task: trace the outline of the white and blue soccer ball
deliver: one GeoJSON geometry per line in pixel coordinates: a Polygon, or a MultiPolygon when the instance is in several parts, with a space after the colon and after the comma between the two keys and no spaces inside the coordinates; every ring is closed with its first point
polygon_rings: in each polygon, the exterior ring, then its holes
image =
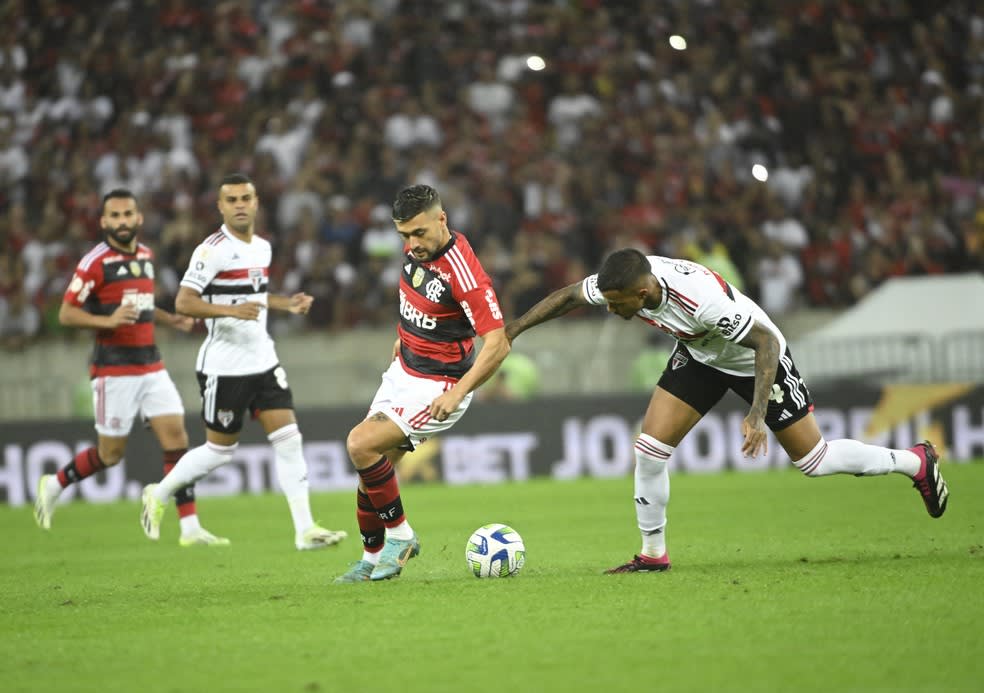
{"type": "Polygon", "coordinates": [[[469,538],[466,547],[465,556],[468,567],[475,576],[481,578],[491,577],[495,578],[516,575],[522,568],[525,562],[525,547],[522,537],[512,528],[503,524],[488,524],[477,529],[469,538]]]}

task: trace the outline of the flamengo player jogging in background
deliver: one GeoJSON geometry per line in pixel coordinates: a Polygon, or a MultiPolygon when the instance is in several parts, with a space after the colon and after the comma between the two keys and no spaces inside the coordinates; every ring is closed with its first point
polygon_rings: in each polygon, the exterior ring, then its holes
{"type": "Polygon", "coordinates": [[[428,438],[451,427],[463,415],[471,402],[473,390],[492,376],[510,350],[504,331],[502,315],[490,280],[463,234],[449,230],[437,191],[426,185],[413,185],[399,192],[391,212],[397,229],[406,242],[406,256],[400,277],[400,322],[391,365],[385,373],[365,420],[352,429],[347,440],[348,452],[361,480],[357,494],[357,518],[364,545],[363,557],[334,581],[340,583],[382,580],[398,576],[406,562],[421,551],[419,541],[405,517],[394,467],[404,454],[428,438]],[[484,345],[476,356],[473,339],[477,335],[484,338],[484,345]]]}
{"type": "MultiPolygon", "coordinates": [[[[56,475],[44,475],[40,479],[34,514],[40,527],[49,530],[57,499],[64,488],[122,460],[134,417],[139,413],[146,419],[164,451],[164,474],[168,473],[187,450],[188,438],[184,425],[184,408],[180,397],[163,364],[154,336],[155,321],[188,332],[194,321],[154,307],[153,252],[137,240],[143,220],[132,192],[117,188],[104,195],[100,222],[106,239],[81,259],[65,294],[58,318],[64,326],[98,330],[90,367],[98,445],[82,451],[56,475]]],[[[181,522],[181,545],[228,545],[228,539],[216,537],[201,527],[196,512],[193,485],[183,485],[174,495],[181,522]]]]}
{"type": "Polygon", "coordinates": [[[824,440],[814,416],[812,399],[792,360],[783,336],[760,307],[715,273],[691,261],[645,255],[634,249],[623,249],[607,258],[599,273],[551,294],[505,328],[510,341],[527,329],[584,305],[603,305],[626,321],[635,317],[677,338],[677,345],[650,401],[635,448],[635,504],[643,548],[632,560],[606,572],[657,572],[670,568],[665,543],[666,508],[669,498],[668,459],[690,429],[731,389],[752,405],[742,425],[744,455],[753,457],[767,450],[766,425],[799,469],[810,478],[840,473],[862,476],[901,473],[911,478],[931,517],[941,517],[947,506],[948,490],[939,470],[937,452],[928,441],[905,450],[889,449],[852,440],[824,440]]]}
{"type": "Polygon", "coordinates": [[[144,487],[141,521],[147,537],[157,540],[167,498],[178,489],[233,459],[247,410],[255,412],[274,449],[277,478],[288,502],[295,529],[295,545],[298,550],[316,549],[339,543],[347,534],[324,529],[315,523],[310,510],[306,462],[303,456],[302,439],[293,410],[292,395],[267,328],[267,308],[303,314],[308,311],[313,298],[301,293],[288,297],[267,293],[271,244],[253,233],[259,204],[254,185],[247,176],[232,173],[220,182],[218,205],[224,224],[195,249],[175,302],[178,312],[206,320],[208,335],[199,352],[196,368],[202,395],[202,414],[206,427],[207,443],[190,451],[160,483],[144,487]]]}

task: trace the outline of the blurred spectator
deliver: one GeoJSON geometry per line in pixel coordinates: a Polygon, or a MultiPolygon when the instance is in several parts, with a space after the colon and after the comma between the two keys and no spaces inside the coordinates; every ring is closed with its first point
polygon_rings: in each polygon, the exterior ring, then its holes
{"type": "MultiPolygon", "coordinates": [[[[979,270],[984,264],[984,12],[978,3],[820,3],[656,2],[581,3],[478,0],[424,6],[396,0],[262,0],[214,3],[136,0],[107,4],[107,12],[84,13],[68,2],[0,2],[6,30],[0,38],[0,258],[12,271],[0,281],[5,296],[24,283],[28,302],[41,313],[66,284],[73,260],[99,237],[99,198],[112,186],[124,185],[141,194],[146,240],[158,253],[159,303],[166,306],[193,247],[217,225],[213,192],[222,174],[240,170],[250,173],[265,198],[260,230],[274,241],[275,279],[318,294],[308,327],[391,324],[392,277],[401,248],[387,211],[396,192],[410,181],[436,184],[455,213],[451,226],[467,234],[493,274],[505,312],[514,315],[579,270],[593,271],[610,249],[630,245],[665,255],[684,250],[779,312],[794,306],[842,306],[858,300],[891,275],[979,270]],[[667,43],[668,26],[687,36],[688,50],[674,51],[667,43]],[[767,181],[752,177],[752,164],[766,166],[767,181]]],[[[44,318],[42,330],[57,333],[57,323],[44,318]]]]}
{"type": "Polygon", "coordinates": [[[757,271],[759,294],[758,304],[770,315],[780,316],[795,307],[803,282],[803,273],[798,257],[779,241],[770,239],[766,241],[764,251],[759,261],[757,271]]]}
{"type": "Polygon", "coordinates": [[[41,326],[41,318],[38,310],[29,300],[23,288],[17,288],[11,294],[0,300],[0,345],[6,351],[19,351],[25,349],[39,335],[41,326]]]}

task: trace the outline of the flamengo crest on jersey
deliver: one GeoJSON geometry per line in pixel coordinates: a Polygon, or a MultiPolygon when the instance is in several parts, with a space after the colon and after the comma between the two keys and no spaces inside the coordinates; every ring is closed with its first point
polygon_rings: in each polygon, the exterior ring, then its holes
{"type": "MultiPolygon", "coordinates": [[[[229,305],[245,302],[268,304],[268,288],[269,268],[272,253],[270,243],[254,234],[249,244],[238,239],[224,226],[208,237],[195,249],[181,284],[201,294],[203,299],[214,304],[229,305]]],[[[256,321],[224,317],[205,319],[208,334],[199,351],[195,370],[211,375],[245,375],[262,373],[274,367],[278,361],[273,341],[267,331],[267,310],[263,309],[256,321]]]]}
{"type": "Polygon", "coordinates": [[[154,335],[154,271],[152,250],[140,243],[132,254],[115,249],[105,241],[96,246],[80,260],[64,295],[64,301],[95,315],[109,316],[122,304],[134,305],[138,311],[137,323],[97,331],[94,349],[90,359],[90,373],[91,377],[137,375],[158,371],[164,368],[154,335]]]}
{"type": "MultiPolygon", "coordinates": [[[[662,302],[656,309],[641,309],[636,315],[644,321],[674,337],[683,344],[696,360],[726,373],[742,376],[754,376],[754,350],[738,344],[756,323],[770,329],[780,341],[779,354],[785,353],[786,339],[766,314],[756,303],[726,282],[716,273],[695,262],[658,256],[648,256],[652,271],[662,290],[662,302]]],[[[598,289],[596,273],[582,280],[582,293],[588,302],[595,305],[606,305],[606,300],[598,289]]]]}
{"type": "Polygon", "coordinates": [[[471,366],[475,357],[473,338],[503,326],[502,314],[491,282],[464,236],[452,230],[450,242],[429,262],[419,262],[407,251],[399,284],[400,318],[398,332],[401,342],[401,358],[406,369],[421,374],[459,379],[471,366]]]}

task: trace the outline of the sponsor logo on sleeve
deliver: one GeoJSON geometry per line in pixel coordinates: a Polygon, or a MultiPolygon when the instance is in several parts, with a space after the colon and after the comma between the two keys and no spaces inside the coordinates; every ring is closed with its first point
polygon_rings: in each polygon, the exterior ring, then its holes
{"type": "Polygon", "coordinates": [[[742,314],[736,314],[732,317],[723,317],[716,322],[717,326],[722,335],[727,338],[732,336],[732,335],[742,324],[742,314]]]}

